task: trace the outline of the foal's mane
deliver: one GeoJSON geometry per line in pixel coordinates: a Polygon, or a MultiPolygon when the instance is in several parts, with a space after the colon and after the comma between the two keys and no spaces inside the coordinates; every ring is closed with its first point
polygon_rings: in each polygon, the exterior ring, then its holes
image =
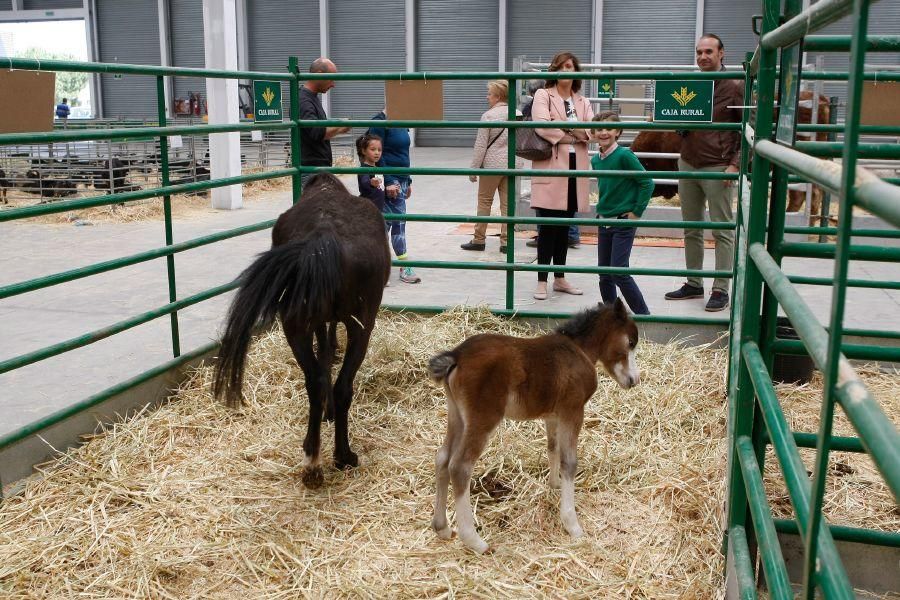
{"type": "Polygon", "coordinates": [[[327,191],[338,191],[348,195],[350,192],[341,180],[332,174],[327,172],[320,172],[309,178],[305,185],[303,191],[303,196],[316,194],[327,191]]]}
{"type": "Polygon", "coordinates": [[[596,320],[602,318],[607,315],[613,316],[615,311],[615,306],[611,304],[602,304],[579,312],[570,319],[553,330],[557,333],[573,339],[579,339],[586,336],[591,332],[595,325],[596,320]]]}

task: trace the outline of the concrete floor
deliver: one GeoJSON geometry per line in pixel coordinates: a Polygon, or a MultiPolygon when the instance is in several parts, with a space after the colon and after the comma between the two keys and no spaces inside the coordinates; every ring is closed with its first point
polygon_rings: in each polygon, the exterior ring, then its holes
{"type": "MultiPolygon", "coordinates": [[[[101,328],[168,302],[165,260],[157,260],[0,301],[0,361],[101,328]]],[[[91,345],[0,376],[0,435],[15,429],[172,358],[168,318],[162,318],[91,345]]],[[[85,226],[40,224],[24,221],[0,224],[1,286],[163,246],[164,234],[161,221],[85,226]]],[[[505,276],[502,272],[420,269],[421,285],[399,283],[395,269],[384,297],[384,303],[414,305],[486,304],[499,308],[504,306],[505,276]]],[[[176,255],[179,298],[232,280],[255,256],[270,247],[269,231],[263,231],[176,255]]],[[[412,223],[407,226],[411,259],[501,261],[498,237],[490,237],[484,253],[465,252],[458,246],[471,238],[452,223],[412,223]]],[[[275,217],[291,205],[289,193],[273,193],[267,198],[250,202],[240,211],[212,211],[175,221],[174,234],[177,242],[275,217]]],[[[477,187],[463,177],[423,176],[415,178],[414,193],[407,210],[412,213],[473,214],[477,187]]],[[[852,288],[848,293],[846,327],[895,330],[900,312],[900,292],[852,288]]],[[[520,273],[515,276],[515,307],[524,310],[571,311],[599,301],[595,275],[570,275],[571,281],[585,290],[585,296],[555,295],[545,302],[532,299],[536,274],[520,273]]],[[[182,351],[191,350],[215,338],[229,300],[229,294],[179,312],[182,351]]],[[[705,316],[702,301],[666,302],[662,295],[683,283],[679,277],[638,277],[651,311],[657,314],[705,316]]],[[[470,149],[444,148],[413,149],[414,166],[467,167],[471,154],[470,149]]],[[[634,247],[631,266],[684,268],[682,248],[634,247]]],[[[851,276],[866,279],[899,279],[900,269],[896,264],[861,262],[852,265],[851,276]]],[[[831,277],[833,266],[828,260],[795,259],[784,262],[787,273],[831,277]]],[[[827,322],[830,305],[830,288],[802,286],[798,289],[822,322],[827,322]]],[[[585,244],[569,253],[569,265],[596,266],[596,246],[585,244]]],[[[516,261],[533,263],[536,251],[525,246],[523,234],[517,235],[516,261]]],[[[713,268],[713,252],[708,249],[706,267],[713,268]]],[[[355,190],[355,178],[349,176],[351,190],[355,190]]]]}

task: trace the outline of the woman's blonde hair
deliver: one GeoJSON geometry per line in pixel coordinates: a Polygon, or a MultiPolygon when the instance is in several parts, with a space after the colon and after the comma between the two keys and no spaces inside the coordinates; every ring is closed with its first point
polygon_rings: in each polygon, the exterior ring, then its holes
{"type": "Polygon", "coordinates": [[[501,102],[506,102],[508,99],[508,83],[504,80],[493,80],[487,83],[488,92],[493,94],[499,98],[501,102]]]}

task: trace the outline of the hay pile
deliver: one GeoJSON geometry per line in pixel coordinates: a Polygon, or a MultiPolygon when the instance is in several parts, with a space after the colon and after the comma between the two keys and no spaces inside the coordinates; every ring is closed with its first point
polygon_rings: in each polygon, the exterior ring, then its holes
{"type": "MultiPolygon", "coordinates": [[[[198,369],[170,403],[155,412],[116,426],[44,471],[46,475],[0,506],[0,592],[12,597],[50,596],[183,598],[406,597],[458,597],[714,598],[722,596],[721,519],[725,474],[724,350],[643,343],[638,347],[643,384],[625,392],[604,376],[590,404],[580,442],[576,505],[587,536],[573,543],[558,522],[558,492],[548,489],[544,429],[537,423],[504,423],[476,467],[473,501],[480,530],[496,552],[483,558],[472,554],[457,540],[442,543],[429,528],[434,490],[434,454],[442,439],[447,417],[443,392],[425,378],[427,358],[475,333],[489,330],[528,336],[532,331],[527,324],[501,320],[484,311],[456,311],[434,318],[382,315],[358,380],[351,420],[352,446],[367,460],[362,468],[342,473],[326,467],[324,487],[311,492],[300,481],[307,406],[300,373],[279,330],[262,336],[251,352],[245,384],[246,406],[242,414],[232,414],[209,397],[210,368],[198,369]]],[[[330,465],[334,428],[323,424],[323,456],[330,465]]]]}
{"type": "MultiPolygon", "coordinates": [[[[144,221],[161,221],[164,217],[163,198],[151,198],[119,204],[94,207],[34,217],[22,222],[33,223],[66,224],[84,220],[89,223],[124,223],[144,221]]],[[[215,213],[208,195],[197,195],[179,194],[171,197],[172,212],[173,218],[188,218],[201,214],[215,213]]],[[[256,181],[243,184],[243,200],[251,202],[264,198],[267,194],[279,192],[289,192],[291,188],[291,178],[284,178],[256,181]]],[[[15,208],[40,204],[40,197],[10,197],[9,208],[15,208]]],[[[71,200],[98,196],[98,194],[86,188],[79,188],[81,193],[62,200],[71,200]]],[[[140,182],[144,188],[158,187],[157,182],[140,182]]],[[[264,169],[244,169],[243,175],[260,172],[264,169]]]]}

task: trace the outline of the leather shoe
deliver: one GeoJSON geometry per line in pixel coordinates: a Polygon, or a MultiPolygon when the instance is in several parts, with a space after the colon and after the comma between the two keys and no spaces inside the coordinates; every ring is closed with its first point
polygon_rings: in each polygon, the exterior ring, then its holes
{"type": "Polygon", "coordinates": [[[465,250],[476,251],[484,251],[486,247],[485,243],[480,244],[473,242],[469,242],[461,245],[460,247],[465,250]]]}
{"type": "Polygon", "coordinates": [[[553,290],[557,292],[573,295],[583,295],[583,291],[579,288],[575,287],[570,284],[560,285],[554,282],[553,290]]]}

